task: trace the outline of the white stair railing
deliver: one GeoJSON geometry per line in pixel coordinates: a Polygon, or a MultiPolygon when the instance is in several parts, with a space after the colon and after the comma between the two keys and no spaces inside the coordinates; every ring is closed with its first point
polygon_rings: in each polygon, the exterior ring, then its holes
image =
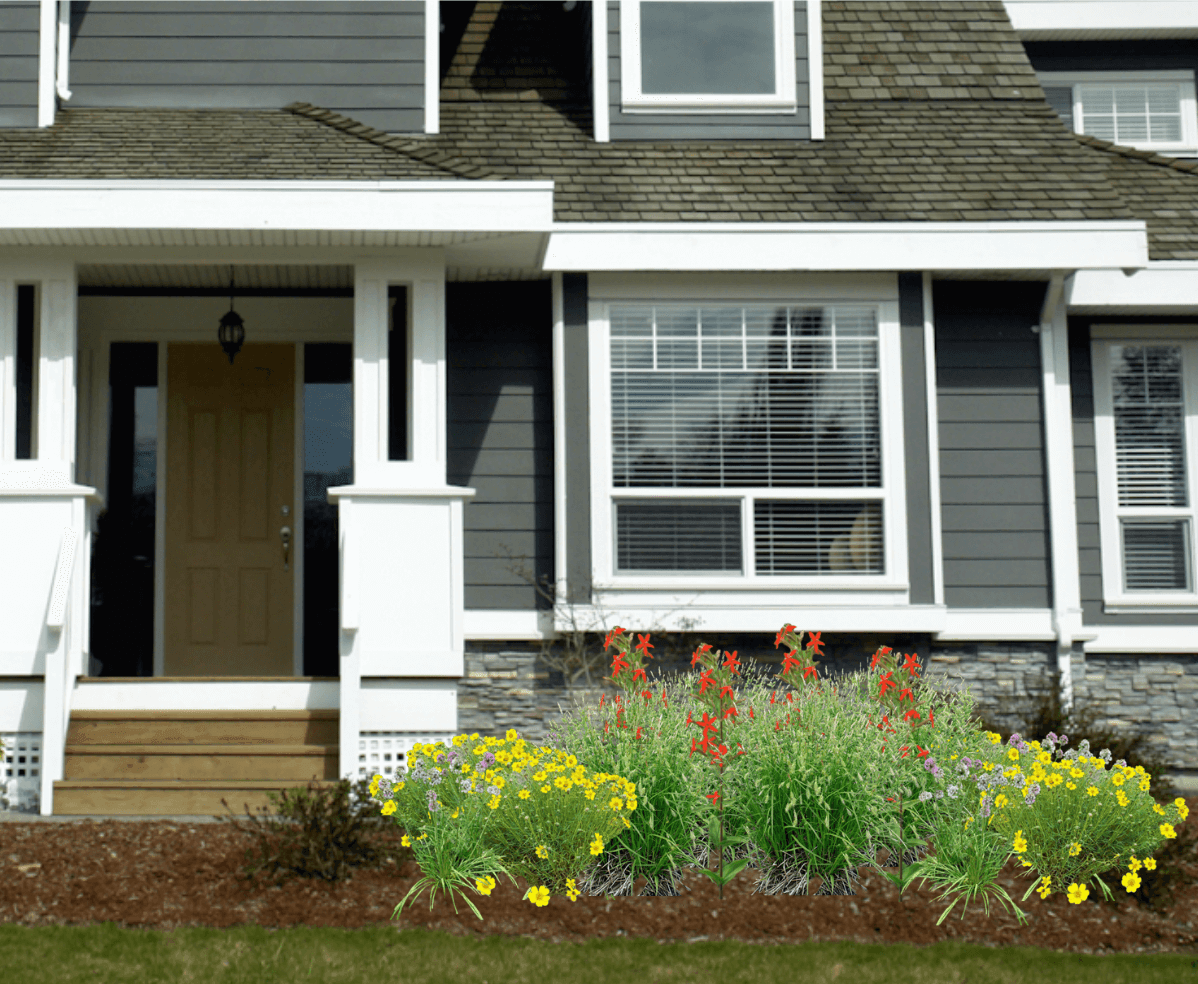
{"type": "Polygon", "coordinates": [[[47,651],[44,675],[40,813],[46,817],[53,812],[53,782],[63,776],[66,732],[69,725],[69,705],[73,673],[68,665],[70,656],[67,639],[66,618],[77,540],[75,529],[64,526],[46,620],[46,625],[51,634],[54,649],[47,651]]]}

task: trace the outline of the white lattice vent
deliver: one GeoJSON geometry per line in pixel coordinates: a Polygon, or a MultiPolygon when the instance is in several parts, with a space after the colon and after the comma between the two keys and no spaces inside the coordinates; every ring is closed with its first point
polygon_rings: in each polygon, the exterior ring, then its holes
{"type": "Polygon", "coordinates": [[[39,809],[41,779],[40,774],[42,737],[40,732],[0,733],[0,739],[3,743],[3,770],[0,776],[0,811],[30,813],[36,813],[39,809]]]}
{"type": "Polygon", "coordinates": [[[400,732],[360,731],[358,775],[359,779],[381,775],[385,778],[392,778],[407,767],[407,755],[415,744],[429,744],[439,741],[447,743],[453,738],[453,734],[426,735],[400,732]]]}

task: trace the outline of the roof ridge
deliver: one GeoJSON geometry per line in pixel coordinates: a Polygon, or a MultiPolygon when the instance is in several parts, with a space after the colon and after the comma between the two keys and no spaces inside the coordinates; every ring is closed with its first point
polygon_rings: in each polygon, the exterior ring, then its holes
{"type": "Polygon", "coordinates": [[[455,177],[477,180],[503,180],[502,175],[479,168],[477,165],[413,138],[388,133],[369,126],[342,114],[303,102],[296,102],[283,107],[284,111],[306,118],[357,137],[365,141],[431,166],[455,177]]]}
{"type": "Polygon", "coordinates": [[[1083,134],[1073,133],[1074,138],[1084,145],[1121,156],[1188,173],[1198,173],[1198,161],[1186,161],[1118,144],[1083,134]]]}

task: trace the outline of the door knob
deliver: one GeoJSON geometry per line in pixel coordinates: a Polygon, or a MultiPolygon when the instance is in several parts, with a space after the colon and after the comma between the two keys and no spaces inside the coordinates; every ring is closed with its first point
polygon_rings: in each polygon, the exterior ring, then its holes
{"type": "Polygon", "coordinates": [[[280,534],[282,543],[284,560],[284,570],[289,572],[289,563],[291,540],[292,532],[290,526],[283,526],[280,530],[280,534]]]}

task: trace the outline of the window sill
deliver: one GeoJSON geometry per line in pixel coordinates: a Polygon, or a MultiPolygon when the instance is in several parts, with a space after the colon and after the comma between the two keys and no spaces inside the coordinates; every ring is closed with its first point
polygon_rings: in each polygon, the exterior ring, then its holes
{"type": "Polygon", "coordinates": [[[708,103],[648,101],[621,104],[621,113],[628,115],[646,114],[659,115],[665,114],[680,115],[795,115],[798,109],[796,100],[782,100],[775,102],[757,102],[742,104],[735,104],[722,102],[708,103]]]}
{"type": "Polygon", "coordinates": [[[810,591],[875,591],[904,592],[910,589],[906,582],[864,580],[865,576],[858,578],[819,579],[775,578],[680,577],[671,575],[663,575],[658,577],[618,575],[594,582],[594,589],[605,591],[696,591],[793,592],[797,590],[810,591]]]}
{"type": "Polygon", "coordinates": [[[1173,601],[1154,600],[1150,601],[1140,601],[1136,599],[1116,599],[1104,600],[1103,611],[1107,614],[1198,614],[1198,597],[1190,596],[1186,598],[1173,601]]]}

